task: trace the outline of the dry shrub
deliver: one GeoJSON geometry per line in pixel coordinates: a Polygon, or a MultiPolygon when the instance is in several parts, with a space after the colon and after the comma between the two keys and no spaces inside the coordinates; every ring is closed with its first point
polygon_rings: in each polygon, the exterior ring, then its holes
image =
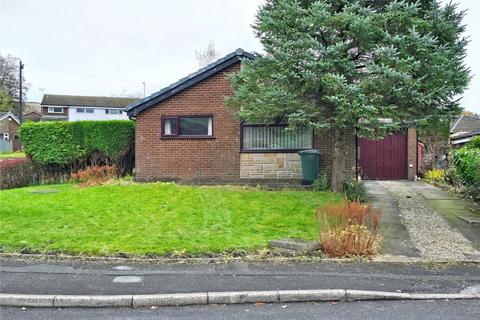
{"type": "Polygon", "coordinates": [[[375,209],[371,204],[363,205],[357,200],[350,203],[346,198],[343,203],[330,205],[318,209],[316,217],[319,222],[320,243],[323,251],[329,256],[333,257],[352,256],[369,256],[374,255],[378,252],[380,240],[379,232],[381,213],[380,209],[375,209]]]}
{"type": "Polygon", "coordinates": [[[118,171],[117,167],[113,165],[112,166],[107,165],[103,166],[95,166],[87,167],[86,169],[80,170],[78,172],[71,175],[71,180],[76,182],[80,182],[82,186],[95,185],[102,184],[110,180],[115,179],[118,175],[118,171]]]}

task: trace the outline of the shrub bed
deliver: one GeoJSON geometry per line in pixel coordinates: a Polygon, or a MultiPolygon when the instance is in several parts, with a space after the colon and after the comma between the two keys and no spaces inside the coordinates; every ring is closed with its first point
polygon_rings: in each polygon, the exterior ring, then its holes
{"type": "Polygon", "coordinates": [[[78,172],[71,175],[71,181],[78,182],[85,186],[95,185],[102,184],[116,178],[118,174],[118,170],[117,170],[116,166],[94,166],[84,169],[78,171],[78,172]]]}
{"type": "Polygon", "coordinates": [[[337,204],[330,204],[318,209],[316,216],[319,226],[320,244],[323,252],[329,256],[333,257],[356,256],[372,256],[378,253],[380,246],[380,237],[379,233],[381,213],[380,209],[375,209],[371,204],[367,205],[360,204],[360,200],[350,201],[346,198],[343,203],[337,204]]]}

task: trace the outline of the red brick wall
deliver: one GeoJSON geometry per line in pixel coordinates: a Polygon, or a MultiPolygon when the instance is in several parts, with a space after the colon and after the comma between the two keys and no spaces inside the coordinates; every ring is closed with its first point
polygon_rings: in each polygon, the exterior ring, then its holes
{"type": "Polygon", "coordinates": [[[407,141],[408,169],[408,180],[416,180],[417,176],[417,154],[418,148],[417,143],[417,132],[415,128],[408,128],[407,135],[407,141]]]}
{"type": "Polygon", "coordinates": [[[143,181],[169,179],[196,180],[206,178],[228,179],[239,178],[240,162],[239,122],[224,104],[225,97],[234,94],[225,74],[239,71],[241,63],[236,63],[225,70],[216,74],[162,102],[140,113],[136,119],[136,163],[135,174],[137,180],[143,181]],[[168,115],[213,115],[213,129],[214,139],[205,139],[161,138],[161,117],[168,115]]]}
{"type": "MultiPolygon", "coordinates": [[[[320,154],[319,167],[319,171],[320,175],[327,173],[328,176],[331,176],[332,165],[333,161],[333,146],[335,137],[334,136],[334,129],[330,129],[323,132],[315,132],[314,141],[314,148],[319,150],[320,154]]],[[[344,156],[346,157],[345,170],[347,176],[354,177],[355,175],[355,167],[356,163],[355,159],[356,155],[355,148],[356,144],[355,137],[355,133],[353,129],[345,130],[345,142],[347,146],[347,154],[344,156]]]]}
{"type": "MultiPolygon", "coordinates": [[[[140,181],[149,181],[171,179],[191,180],[212,179],[224,179],[228,180],[240,178],[240,124],[231,111],[227,109],[224,103],[225,97],[234,94],[224,74],[239,71],[240,62],[214,75],[147,110],[140,113],[136,119],[136,166],[135,171],[136,179],[140,181]],[[161,138],[161,117],[179,115],[209,115],[213,113],[213,127],[214,139],[203,139],[161,138]]],[[[320,133],[315,133],[314,148],[320,149],[320,173],[326,172],[331,175],[333,145],[333,135],[331,131],[320,133]]],[[[353,175],[353,168],[355,164],[355,136],[352,129],[346,131],[348,150],[346,165],[346,172],[353,175]]]]}

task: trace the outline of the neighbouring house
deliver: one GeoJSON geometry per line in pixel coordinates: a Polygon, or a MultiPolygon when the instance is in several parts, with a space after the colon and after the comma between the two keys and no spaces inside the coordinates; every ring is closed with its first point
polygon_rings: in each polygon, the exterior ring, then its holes
{"type": "Polygon", "coordinates": [[[464,145],[471,140],[474,136],[480,136],[480,118],[475,116],[465,115],[461,115],[454,121],[450,129],[450,140],[452,147],[458,148],[464,145]]]}
{"type": "MultiPolygon", "coordinates": [[[[293,135],[287,133],[285,123],[264,124],[258,123],[246,123],[239,120],[232,111],[225,106],[225,97],[234,94],[226,75],[240,71],[242,60],[256,58],[251,54],[240,49],[161,90],[126,107],[127,114],[136,121],[135,144],[135,178],[139,181],[172,180],[195,181],[226,181],[248,179],[301,179],[301,166],[298,150],[317,148],[321,153],[319,165],[320,172],[331,173],[334,136],[333,131],[319,132],[306,128],[293,135]]],[[[375,179],[415,179],[417,172],[417,137],[415,129],[406,129],[379,141],[372,141],[356,137],[354,128],[350,128],[347,143],[348,148],[346,168],[354,177],[356,172],[364,178],[375,179]]]]}
{"type": "Polygon", "coordinates": [[[39,113],[41,113],[41,106],[40,102],[35,102],[29,101],[24,103],[23,113],[24,115],[28,114],[32,112],[39,113]]]}
{"type": "Polygon", "coordinates": [[[0,112],[0,152],[8,152],[20,150],[20,143],[18,135],[18,131],[20,124],[19,119],[11,112],[0,112]]]}
{"type": "Polygon", "coordinates": [[[34,111],[30,111],[32,112],[24,113],[23,117],[23,121],[31,121],[36,122],[41,121],[42,117],[42,114],[34,111]]]}
{"type": "Polygon", "coordinates": [[[42,116],[41,121],[54,121],[59,120],[68,121],[91,120],[126,120],[128,117],[124,110],[125,106],[138,100],[139,98],[110,97],[92,96],[58,95],[50,94],[44,94],[41,104],[41,112],[42,116]]]}

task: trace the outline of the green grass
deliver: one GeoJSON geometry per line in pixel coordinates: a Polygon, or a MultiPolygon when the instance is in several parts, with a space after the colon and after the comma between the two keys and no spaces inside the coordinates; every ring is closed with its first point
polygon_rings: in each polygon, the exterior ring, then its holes
{"type": "Polygon", "coordinates": [[[21,158],[25,157],[25,153],[20,151],[15,151],[17,152],[0,152],[0,159],[13,158],[21,158]]]}
{"type": "Polygon", "coordinates": [[[281,191],[267,191],[254,188],[230,187],[206,187],[182,186],[171,184],[154,183],[150,184],[122,184],[86,187],[70,184],[30,187],[0,191],[0,247],[6,252],[29,250],[36,252],[60,252],[76,254],[112,255],[122,253],[134,255],[171,253],[177,251],[194,254],[236,249],[250,250],[265,247],[270,239],[289,237],[312,239],[317,239],[317,225],[314,215],[316,207],[341,200],[341,196],[335,193],[285,190],[281,191]],[[37,193],[42,191],[59,190],[55,193],[37,193]]]}

